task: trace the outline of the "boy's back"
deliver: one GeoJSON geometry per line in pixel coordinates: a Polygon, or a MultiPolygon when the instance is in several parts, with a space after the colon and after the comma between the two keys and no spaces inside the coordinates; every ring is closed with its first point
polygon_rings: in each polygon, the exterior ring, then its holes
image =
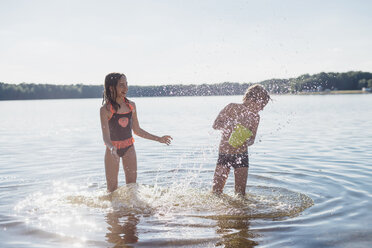
{"type": "Polygon", "coordinates": [[[228,154],[247,153],[247,145],[253,144],[260,117],[258,113],[251,112],[247,107],[242,104],[230,103],[222,110],[216,119],[215,123],[212,127],[216,129],[222,130],[222,134],[219,148],[219,152],[224,154],[228,154]],[[228,142],[232,132],[238,123],[252,131],[253,134],[251,138],[246,141],[241,147],[235,148],[228,143],[228,142]]]}

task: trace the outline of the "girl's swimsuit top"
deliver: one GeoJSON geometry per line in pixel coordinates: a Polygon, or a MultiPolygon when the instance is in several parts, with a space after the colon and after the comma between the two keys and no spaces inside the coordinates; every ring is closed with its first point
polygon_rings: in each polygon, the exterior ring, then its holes
{"type": "Polygon", "coordinates": [[[110,103],[111,116],[108,122],[110,134],[110,138],[112,142],[113,145],[118,149],[122,149],[131,146],[134,142],[134,140],[132,136],[132,113],[133,107],[129,102],[129,100],[125,98],[124,100],[126,105],[129,107],[130,111],[125,113],[116,113],[114,109],[110,103]]]}

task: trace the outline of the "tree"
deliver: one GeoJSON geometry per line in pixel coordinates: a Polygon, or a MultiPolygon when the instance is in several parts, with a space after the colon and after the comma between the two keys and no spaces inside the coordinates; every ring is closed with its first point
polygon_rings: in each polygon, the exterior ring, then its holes
{"type": "Polygon", "coordinates": [[[367,82],[367,84],[368,88],[372,88],[372,79],[369,79],[367,82]]]}
{"type": "Polygon", "coordinates": [[[365,87],[367,87],[367,80],[366,79],[362,79],[358,81],[358,88],[359,90],[365,87]]]}

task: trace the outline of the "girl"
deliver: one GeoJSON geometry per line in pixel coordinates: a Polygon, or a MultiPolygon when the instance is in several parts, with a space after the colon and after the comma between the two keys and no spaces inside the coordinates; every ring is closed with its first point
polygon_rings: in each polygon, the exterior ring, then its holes
{"type": "Polygon", "coordinates": [[[135,103],[127,99],[126,95],[128,91],[128,85],[126,75],[118,73],[111,73],[106,76],[105,80],[103,101],[103,105],[100,109],[100,116],[103,139],[106,146],[105,159],[105,167],[107,186],[107,191],[112,192],[118,188],[118,177],[120,157],[121,157],[125,174],[126,184],[132,183],[136,183],[137,173],[137,165],[136,154],[134,146],[134,140],[132,136],[132,130],[137,135],[143,138],[160,142],[170,145],[172,137],[167,135],[160,137],[151,134],[142,129],[139,124],[137,116],[137,112],[135,103]]]}
{"type": "Polygon", "coordinates": [[[235,185],[235,193],[238,194],[245,195],[249,164],[248,155],[248,146],[252,145],[254,142],[260,118],[258,112],[264,109],[270,98],[268,92],[260,85],[256,84],[248,88],[243,98],[243,104],[230,103],[219,113],[213,125],[214,129],[222,130],[222,135],[219,150],[219,154],[214,176],[212,189],[214,193],[221,194],[229,174],[231,167],[234,167],[235,185]],[[239,147],[234,147],[229,143],[229,139],[234,129],[239,124],[252,131],[252,136],[239,147]]]}

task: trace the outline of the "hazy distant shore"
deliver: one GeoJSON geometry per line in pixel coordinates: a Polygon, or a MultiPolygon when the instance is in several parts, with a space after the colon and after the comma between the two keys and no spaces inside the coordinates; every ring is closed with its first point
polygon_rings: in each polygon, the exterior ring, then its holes
{"type": "MultiPolygon", "coordinates": [[[[272,94],[354,94],[369,93],[372,86],[372,73],[356,71],[342,73],[324,72],[312,75],[306,74],[300,76],[296,78],[284,79],[273,79],[262,81],[257,83],[261,84],[272,94]]],[[[74,85],[30,84],[26,83],[18,84],[8,84],[0,82],[0,100],[19,100],[42,99],[63,99],[86,98],[97,98],[102,97],[103,91],[103,85],[88,85],[78,84],[74,85]]],[[[243,95],[246,89],[254,83],[245,83],[225,82],[220,84],[179,85],[141,86],[129,86],[128,97],[150,97],[173,96],[207,96],[230,95],[243,95]]]]}
{"type": "Polygon", "coordinates": [[[355,90],[336,90],[332,91],[328,91],[312,92],[299,92],[296,94],[301,95],[320,95],[335,94],[333,95],[340,94],[370,94],[372,93],[371,91],[355,90]]]}

